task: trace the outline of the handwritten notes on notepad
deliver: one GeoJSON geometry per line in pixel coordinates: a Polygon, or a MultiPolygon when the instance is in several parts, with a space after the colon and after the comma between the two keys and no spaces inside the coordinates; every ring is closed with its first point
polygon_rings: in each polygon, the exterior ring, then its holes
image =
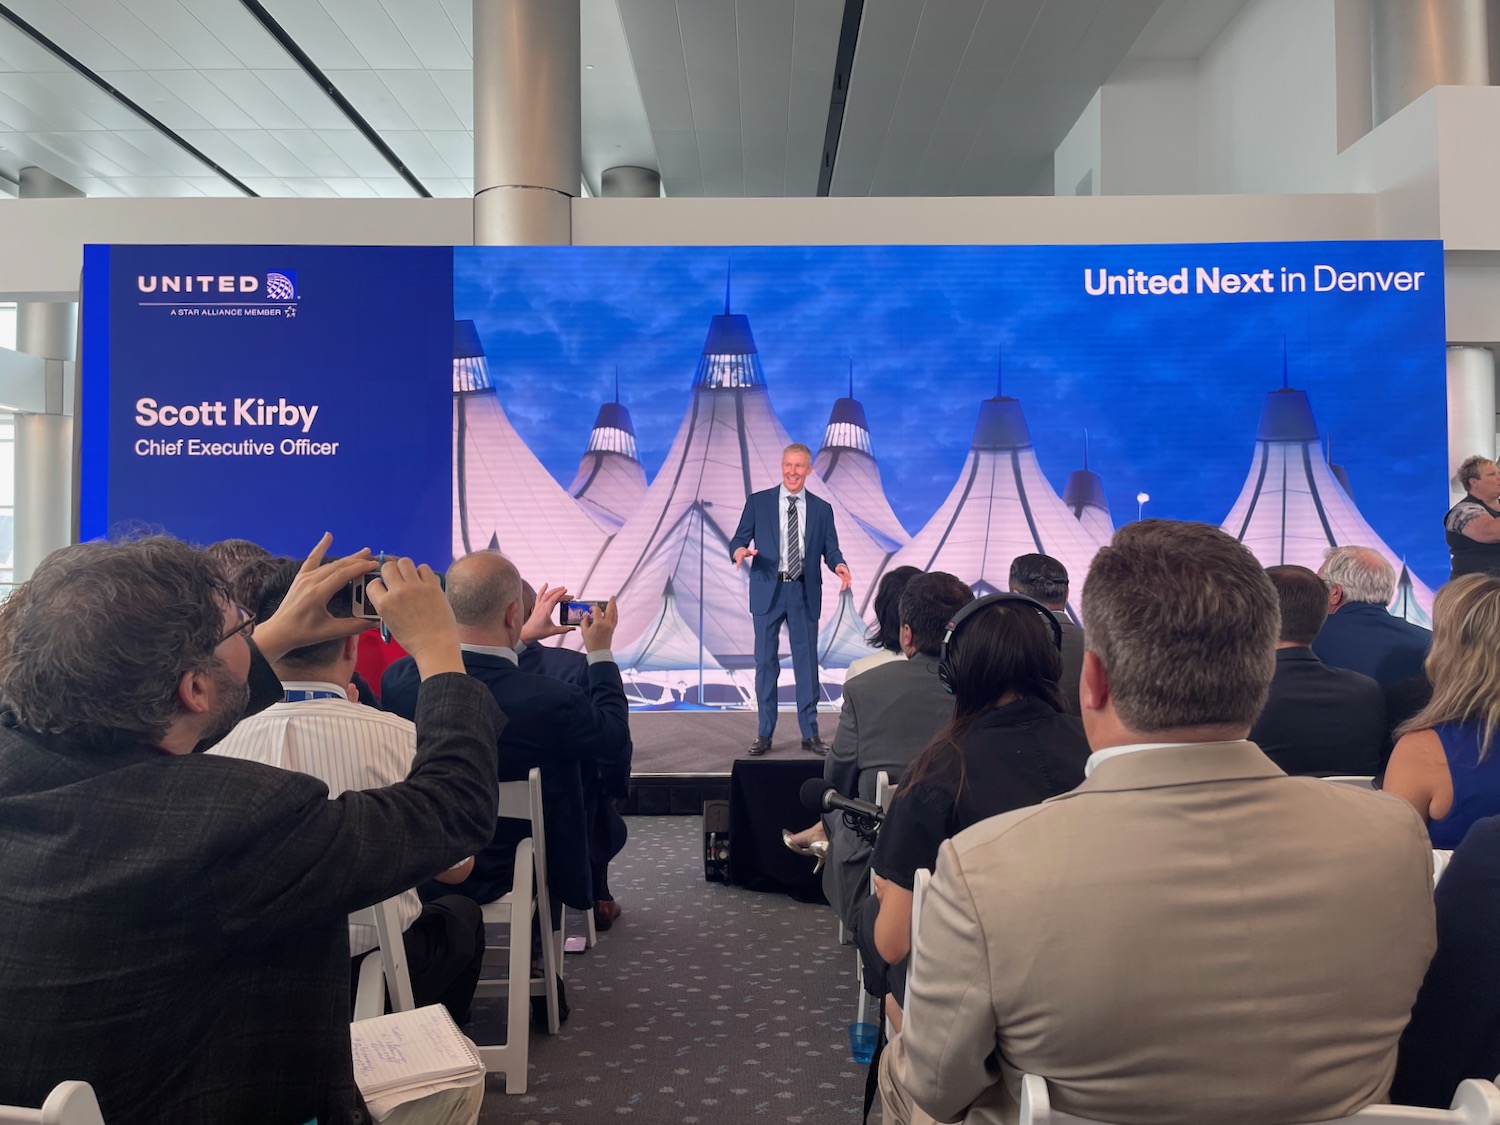
{"type": "Polygon", "coordinates": [[[443,1005],[430,1006],[353,1022],[350,1027],[355,1082],[367,1100],[421,1088],[467,1085],[485,1069],[443,1005]]]}

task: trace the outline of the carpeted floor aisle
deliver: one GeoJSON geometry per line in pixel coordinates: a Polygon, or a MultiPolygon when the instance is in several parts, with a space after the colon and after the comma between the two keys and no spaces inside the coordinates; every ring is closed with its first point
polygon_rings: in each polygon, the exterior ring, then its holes
{"type": "MultiPolygon", "coordinates": [[[[628,847],[611,867],[611,887],[625,914],[591,951],[566,958],[566,985],[572,1016],[555,1038],[532,1031],[529,1088],[523,1095],[506,1095],[500,1078],[491,1078],[480,1121],[486,1125],[578,1125],[609,1120],[716,1125],[753,1121],[807,1123],[824,1120],[859,1120],[866,1068],[851,1063],[846,1029],[855,1013],[854,952],[837,944],[837,926],[829,909],[703,881],[700,821],[692,817],[631,817],[628,847]]],[[[487,1029],[503,1029],[502,1001],[478,1001],[470,1035],[482,1043],[487,1029]]]]}

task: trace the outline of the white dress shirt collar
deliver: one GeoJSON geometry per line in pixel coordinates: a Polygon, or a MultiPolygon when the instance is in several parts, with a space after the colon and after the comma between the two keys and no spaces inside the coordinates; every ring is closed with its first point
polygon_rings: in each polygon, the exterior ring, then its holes
{"type": "Polygon", "coordinates": [[[331,692],[344,701],[348,701],[347,691],[348,685],[341,686],[327,681],[310,681],[282,680],[282,687],[284,692],[331,692]]]}

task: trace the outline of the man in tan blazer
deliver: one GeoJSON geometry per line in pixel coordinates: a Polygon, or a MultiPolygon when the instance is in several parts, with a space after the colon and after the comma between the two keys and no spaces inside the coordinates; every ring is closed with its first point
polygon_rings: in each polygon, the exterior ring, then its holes
{"type": "Polygon", "coordinates": [[[1339,1118],[1387,1096],[1396,1047],[1435,945],[1429,844],[1420,820],[1398,799],[1309,778],[1289,778],[1245,737],[1267,697],[1279,628],[1277,593],[1245,547],[1213,527],[1153,520],[1127,525],[1095,558],[1082,596],[1087,642],[1079,699],[1093,754],[1085,782],[1069,794],[983,822],[943,844],[922,917],[905,1023],[881,1067],[887,1121],[1014,1121],[1021,1073],[1044,1076],[1056,1109],[1119,1125],[1309,1122],[1339,1118]]]}

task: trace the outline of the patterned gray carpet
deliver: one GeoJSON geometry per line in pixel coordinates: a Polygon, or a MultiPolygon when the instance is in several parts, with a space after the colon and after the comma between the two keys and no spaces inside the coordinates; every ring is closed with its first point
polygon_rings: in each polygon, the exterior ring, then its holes
{"type": "MultiPolygon", "coordinates": [[[[852,948],[837,945],[836,923],[829,909],[703,881],[700,821],[692,817],[631,817],[629,845],[611,867],[610,885],[625,913],[591,951],[566,958],[566,988],[573,1015],[556,1037],[532,1031],[528,1091],[507,1096],[501,1080],[491,1077],[480,1122],[489,1125],[573,1125],[605,1121],[718,1125],[739,1122],[859,1121],[866,1069],[850,1061],[846,1026],[853,1021],[857,999],[852,948]]],[[[503,1023],[499,1001],[479,1001],[470,1034],[478,1041],[503,1023]]]]}

